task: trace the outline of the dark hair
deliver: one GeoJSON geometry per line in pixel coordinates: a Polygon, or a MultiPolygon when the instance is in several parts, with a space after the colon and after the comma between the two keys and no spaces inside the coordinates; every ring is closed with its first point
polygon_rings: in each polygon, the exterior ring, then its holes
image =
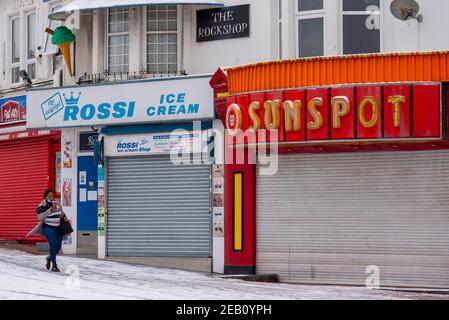
{"type": "Polygon", "coordinates": [[[47,198],[48,194],[53,193],[54,193],[52,189],[46,189],[44,192],[44,199],[47,198]]]}

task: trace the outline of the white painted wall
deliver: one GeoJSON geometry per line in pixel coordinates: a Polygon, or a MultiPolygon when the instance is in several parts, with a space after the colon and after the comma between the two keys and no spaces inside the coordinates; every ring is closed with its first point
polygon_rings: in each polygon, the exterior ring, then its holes
{"type": "MultiPolygon", "coordinates": [[[[446,33],[449,28],[449,20],[446,13],[449,12],[449,1],[445,0],[416,0],[420,6],[420,12],[423,16],[424,22],[419,24],[416,20],[402,21],[395,18],[390,11],[390,6],[393,0],[380,0],[381,8],[381,52],[388,52],[424,51],[449,50],[449,38],[446,33]]],[[[343,53],[342,42],[342,4],[343,0],[324,0],[325,13],[324,18],[324,45],[325,55],[339,55],[343,53]]],[[[284,59],[297,57],[297,38],[298,34],[296,16],[296,0],[272,0],[275,1],[282,1],[283,12],[288,14],[283,14],[283,25],[289,28],[283,28],[282,36],[283,44],[283,57],[284,59]]]]}
{"type": "MultiPolygon", "coordinates": [[[[179,19],[181,20],[180,67],[190,74],[208,73],[213,72],[220,66],[232,66],[268,60],[278,59],[278,6],[280,1],[283,11],[282,22],[283,26],[282,37],[283,59],[296,57],[297,37],[296,0],[229,0],[225,0],[226,5],[250,4],[250,37],[200,43],[196,43],[196,11],[205,7],[193,6],[185,6],[180,9],[179,19]]],[[[421,24],[414,20],[403,22],[394,18],[390,12],[390,5],[393,0],[380,0],[382,12],[381,24],[382,52],[445,50],[449,50],[449,38],[446,33],[449,28],[449,20],[446,16],[449,11],[449,0],[418,0],[424,20],[421,24]]],[[[80,76],[86,73],[102,73],[106,68],[106,12],[101,10],[91,15],[83,15],[80,21],[80,30],[73,30],[78,37],[75,57],[76,77],[72,78],[65,75],[65,85],[74,84],[80,76]]],[[[36,0],[0,0],[0,28],[5,31],[0,33],[0,90],[10,89],[23,90],[21,86],[12,87],[10,83],[10,45],[11,41],[10,16],[17,15],[24,17],[27,12],[36,11],[38,23],[38,45],[45,46],[45,28],[48,24],[47,16],[52,6],[62,1],[52,0],[46,3],[36,0]]],[[[342,0],[325,0],[325,55],[337,55],[342,53],[342,0]]],[[[138,71],[145,66],[145,43],[143,14],[144,8],[133,8],[131,13],[133,30],[130,39],[131,50],[130,55],[130,71],[138,71]]],[[[51,56],[46,55],[37,66],[38,82],[52,80],[52,63],[51,56]]],[[[27,66],[23,60],[22,67],[27,66]]],[[[26,47],[22,45],[22,52],[26,47]]],[[[22,44],[26,43],[24,38],[22,44]]]]}
{"type": "Polygon", "coordinates": [[[184,55],[185,69],[188,74],[215,72],[218,66],[232,66],[270,60],[277,57],[276,46],[276,42],[272,41],[272,34],[277,36],[277,30],[272,27],[272,1],[268,0],[227,0],[225,5],[233,5],[250,4],[250,38],[243,38],[196,43],[196,13],[198,6],[184,8],[184,55]]]}

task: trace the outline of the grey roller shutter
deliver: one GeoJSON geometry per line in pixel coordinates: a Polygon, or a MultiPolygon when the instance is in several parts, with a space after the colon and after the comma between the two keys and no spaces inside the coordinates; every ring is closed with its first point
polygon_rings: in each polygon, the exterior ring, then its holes
{"type": "Polygon", "coordinates": [[[261,274],[268,273],[277,273],[283,281],[299,283],[365,285],[367,277],[366,268],[372,265],[380,268],[380,286],[395,286],[449,288],[449,151],[423,151],[419,152],[397,152],[295,155],[280,156],[279,171],[275,176],[257,176],[257,272],[261,274]]]}
{"type": "Polygon", "coordinates": [[[107,256],[148,257],[211,257],[210,166],[206,165],[198,165],[176,166],[171,163],[169,156],[147,156],[141,157],[109,158],[107,173],[108,186],[107,245],[107,256]]]}

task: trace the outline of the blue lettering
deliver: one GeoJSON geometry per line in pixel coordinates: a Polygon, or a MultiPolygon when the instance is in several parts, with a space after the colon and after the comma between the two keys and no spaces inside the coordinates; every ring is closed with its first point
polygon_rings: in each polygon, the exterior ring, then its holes
{"type": "Polygon", "coordinates": [[[77,106],[68,106],[65,108],[64,117],[64,121],[68,121],[71,120],[76,121],[77,119],[77,115],[79,112],[79,107],[77,106]]]}
{"type": "Polygon", "coordinates": [[[169,103],[174,103],[175,101],[176,96],[173,94],[169,94],[168,96],[167,94],[166,101],[169,103]]]}
{"type": "Polygon", "coordinates": [[[185,105],[181,105],[178,110],[177,114],[186,114],[186,110],[185,105]]]}
{"type": "Polygon", "coordinates": [[[127,104],[124,102],[118,102],[114,104],[113,108],[114,112],[113,112],[112,116],[117,119],[125,117],[126,113],[127,109],[126,111],[127,104]]]}
{"type": "Polygon", "coordinates": [[[147,115],[150,116],[154,116],[156,113],[156,108],[154,107],[149,107],[147,110],[147,115]]]}
{"type": "Polygon", "coordinates": [[[176,115],[176,105],[172,105],[168,107],[170,108],[169,109],[168,114],[171,115],[176,115]]]}
{"type": "Polygon", "coordinates": [[[185,102],[185,98],[186,94],[184,93],[182,93],[178,95],[178,97],[177,102],[179,103],[183,103],[185,102]]]}
{"type": "Polygon", "coordinates": [[[196,113],[200,112],[199,111],[199,104],[189,104],[188,111],[189,114],[196,113]]]}
{"type": "Polygon", "coordinates": [[[111,105],[108,103],[103,103],[99,105],[98,110],[99,113],[97,117],[102,120],[107,119],[110,117],[111,113],[110,108],[111,110],[111,105]]]}
{"type": "Polygon", "coordinates": [[[166,109],[168,109],[164,106],[160,106],[158,109],[158,115],[166,115],[166,109]]]}
{"type": "Polygon", "coordinates": [[[130,118],[134,116],[135,102],[136,101],[131,101],[129,104],[128,115],[126,116],[130,118]]]}
{"type": "Polygon", "coordinates": [[[86,120],[91,120],[95,115],[96,110],[94,105],[89,104],[84,106],[83,106],[80,113],[81,119],[86,120]]]}

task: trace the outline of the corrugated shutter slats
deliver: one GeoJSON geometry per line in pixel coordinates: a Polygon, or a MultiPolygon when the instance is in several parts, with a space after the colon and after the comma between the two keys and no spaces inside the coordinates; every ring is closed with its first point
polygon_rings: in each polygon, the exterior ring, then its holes
{"type": "Polygon", "coordinates": [[[211,257],[210,166],[203,165],[176,166],[172,164],[169,156],[109,158],[108,167],[108,183],[107,250],[109,256],[147,257],[211,257]]]}
{"type": "MultiPolygon", "coordinates": [[[[0,144],[0,240],[15,240],[24,239],[27,233],[34,227],[37,222],[36,212],[35,210],[37,206],[42,200],[43,191],[48,188],[49,178],[49,150],[50,144],[48,139],[38,141],[26,141],[4,142],[0,144]]],[[[39,236],[34,236],[26,240],[42,240],[43,238],[39,236]]]]}
{"type": "Polygon", "coordinates": [[[302,283],[364,285],[367,278],[366,268],[371,265],[379,266],[381,286],[395,286],[449,288],[449,151],[423,151],[415,152],[349,153],[342,154],[294,155],[280,156],[278,173],[273,176],[257,176],[257,273],[279,273],[281,280],[302,283]]]}

